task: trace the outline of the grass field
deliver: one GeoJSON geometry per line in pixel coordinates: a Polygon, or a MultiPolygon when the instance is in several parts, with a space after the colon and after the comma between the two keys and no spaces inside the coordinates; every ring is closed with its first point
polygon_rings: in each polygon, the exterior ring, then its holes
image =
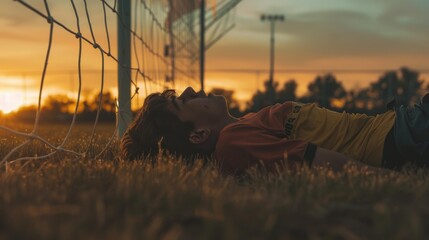
{"type": "MultiPolygon", "coordinates": [[[[156,165],[145,162],[120,162],[115,157],[117,149],[113,146],[102,158],[93,160],[75,159],[66,155],[58,155],[46,160],[34,161],[24,166],[13,165],[6,174],[3,167],[0,172],[0,239],[427,239],[429,235],[429,182],[426,172],[405,172],[380,175],[358,172],[350,169],[339,175],[335,175],[326,170],[314,171],[305,170],[293,175],[286,173],[269,175],[254,171],[245,179],[236,179],[220,176],[212,166],[195,165],[189,168],[179,160],[168,156],[158,156],[156,165]]],[[[86,148],[89,127],[80,126],[67,146],[77,150],[86,148]]],[[[42,126],[40,133],[54,142],[60,142],[65,131],[63,126],[42,126]]],[[[0,158],[14,146],[22,140],[0,131],[0,158]]],[[[20,155],[48,152],[47,148],[39,144],[32,144],[24,149],[20,155]]],[[[112,132],[112,126],[100,126],[97,140],[105,143],[112,132]]],[[[95,151],[104,147],[101,143],[95,145],[95,151]]],[[[23,125],[19,128],[29,128],[23,125]]]]}

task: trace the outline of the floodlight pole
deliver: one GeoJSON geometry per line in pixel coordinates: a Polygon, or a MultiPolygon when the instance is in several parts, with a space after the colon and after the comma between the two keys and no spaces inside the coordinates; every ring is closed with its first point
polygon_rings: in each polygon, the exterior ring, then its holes
{"type": "Polygon", "coordinates": [[[204,77],[205,71],[205,13],[206,5],[205,0],[201,0],[200,11],[200,76],[201,90],[204,90],[204,81],[205,75],[204,77]]]}
{"type": "Polygon", "coordinates": [[[284,21],[284,15],[267,15],[263,14],[262,16],[261,14],[261,21],[269,21],[270,23],[271,31],[271,35],[270,42],[271,40],[270,49],[270,65],[269,80],[271,85],[273,84],[274,78],[275,53],[275,48],[274,50],[275,42],[275,23],[278,21],[284,21]]]}
{"type": "Polygon", "coordinates": [[[131,103],[131,33],[127,28],[131,28],[131,0],[120,0],[118,6],[118,16],[117,20],[118,36],[118,112],[117,116],[118,132],[118,137],[121,138],[125,132],[129,124],[132,120],[131,103]]]}
{"type": "MultiPolygon", "coordinates": [[[[173,90],[175,87],[175,80],[176,64],[175,44],[175,40],[173,30],[172,24],[173,26],[172,18],[169,17],[167,18],[168,22],[168,31],[170,39],[170,43],[167,53],[166,51],[166,56],[169,56],[171,60],[171,70],[169,78],[170,79],[168,80],[172,82],[173,90]]],[[[168,0],[168,1],[170,8],[173,6],[173,1],[175,0],[168,0]]]]}

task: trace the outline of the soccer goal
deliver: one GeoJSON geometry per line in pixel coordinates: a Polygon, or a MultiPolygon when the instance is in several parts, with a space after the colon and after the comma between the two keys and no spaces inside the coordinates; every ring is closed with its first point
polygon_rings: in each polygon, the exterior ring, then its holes
{"type": "MultiPolygon", "coordinates": [[[[27,38],[26,42],[36,47],[29,47],[40,54],[36,58],[29,52],[25,59],[34,57],[33,62],[29,64],[24,61],[15,64],[23,69],[18,69],[28,90],[31,86],[38,91],[32,95],[26,93],[25,99],[33,97],[34,115],[31,129],[16,128],[0,121],[0,132],[6,133],[17,139],[9,148],[3,148],[0,157],[0,167],[13,163],[46,158],[62,153],[78,158],[97,158],[102,154],[122,135],[133,118],[133,114],[141,105],[143,99],[152,92],[157,92],[170,88],[180,91],[189,85],[198,88],[202,87],[204,67],[201,63],[205,51],[234,27],[233,9],[241,0],[233,0],[205,1],[203,5],[200,0],[101,0],[97,1],[81,0],[44,0],[36,1],[16,0],[5,3],[5,8],[13,10],[16,15],[10,14],[11,20],[19,23],[16,28],[10,27],[11,31],[15,31],[27,38]],[[43,105],[48,95],[62,91],[68,87],[67,95],[71,100],[61,102],[54,96],[55,103],[52,107],[64,108],[69,114],[67,129],[59,142],[51,140],[48,134],[40,134],[40,126],[46,115],[43,105]],[[92,151],[97,139],[97,128],[102,120],[103,108],[106,104],[106,96],[114,97],[113,108],[116,114],[116,124],[109,138],[98,152],[92,151]],[[82,111],[91,108],[94,114],[90,116],[92,123],[84,147],[77,150],[67,144],[73,134],[83,135],[76,127],[82,111]],[[26,151],[26,149],[35,144],[44,149],[43,154],[26,151]],[[93,92],[97,93],[92,107],[88,105],[85,96],[93,92]],[[210,34],[206,41],[206,33],[210,34]]],[[[57,132],[53,123],[51,132],[57,132]]],[[[13,48],[21,48],[17,43],[13,48]]]]}

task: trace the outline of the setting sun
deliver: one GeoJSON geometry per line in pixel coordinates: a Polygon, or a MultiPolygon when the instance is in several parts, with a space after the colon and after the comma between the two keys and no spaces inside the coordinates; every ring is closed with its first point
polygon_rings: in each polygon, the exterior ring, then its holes
{"type": "Polygon", "coordinates": [[[6,92],[2,91],[1,93],[0,91],[0,111],[7,114],[15,110],[16,110],[24,104],[23,99],[23,94],[22,92],[14,91],[10,91],[6,92]]]}

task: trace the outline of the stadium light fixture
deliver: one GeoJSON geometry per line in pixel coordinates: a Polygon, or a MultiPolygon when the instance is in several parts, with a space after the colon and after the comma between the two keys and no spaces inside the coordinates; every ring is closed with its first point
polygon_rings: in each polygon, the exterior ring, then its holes
{"type": "Polygon", "coordinates": [[[275,37],[275,23],[278,22],[283,22],[285,19],[284,15],[280,14],[262,14],[260,18],[261,22],[268,21],[270,22],[271,31],[271,35],[270,60],[270,71],[269,80],[271,84],[273,83],[274,79],[274,63],[275,57],[274,59],[275,51],[274,53],[275,37]]]}

